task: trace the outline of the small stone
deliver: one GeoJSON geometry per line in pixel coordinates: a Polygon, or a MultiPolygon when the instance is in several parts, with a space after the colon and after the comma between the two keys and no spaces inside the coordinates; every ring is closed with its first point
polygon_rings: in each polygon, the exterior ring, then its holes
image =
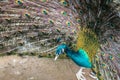
{"type": "Polygon", "coordinates": [[[22,74],[18,71],[13,72],[17,75],[18,75],[22,74]]]}
{"type": "Polygon", "coordinates": [[[28,61],[28,59],[24,59],[22,60],[18,63],[23,64],[28,61]]]}
{"type": "Polygon", "coordinates": [[[29,80],[33,80],[34,78],[35,77],[30,77],[29,80]]]}

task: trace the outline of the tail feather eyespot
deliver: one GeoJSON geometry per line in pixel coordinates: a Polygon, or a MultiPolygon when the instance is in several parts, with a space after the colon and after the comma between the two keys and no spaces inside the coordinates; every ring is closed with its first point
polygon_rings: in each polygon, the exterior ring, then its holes
{"type": "Polygon", "coordinates": [[[15,1],[18,5],[22,5],[23,4],[23,0],[17,0],[15,1]]]}
{"type": "Polygon", "coordinates": [[[60,3],[64,6],[68,6],[68,4],[65,0],[61,0],[60,3]]]}
{"type": "Polygon", "coordinates": [[[48,13],[49,12],[45,9],[43,9],[42,12],[43,14],[47,15],[48,13]]]}

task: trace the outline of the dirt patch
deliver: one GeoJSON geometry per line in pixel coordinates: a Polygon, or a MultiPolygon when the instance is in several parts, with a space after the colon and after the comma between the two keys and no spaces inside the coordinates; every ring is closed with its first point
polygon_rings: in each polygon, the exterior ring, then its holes
{"type": "MultiPolygon", "coordinates": [[[[76,73],[79,69],[79,67],[70,60],[68,59],[59,59],[56,61],[55,62],[53,58],[45,58],[29,57],[31,56],[23,58],[22,57],[14,56],[3,56],[5,57],[0,57],[0,80],[77,80],[75,73],[76,75],[76,73]]],[[[83,70],[87,73],[85,75],[87,79],[88,80],[94,80],[92,79],[88,76],[88,73],[91,71],[88,69],[83,70]]]]}

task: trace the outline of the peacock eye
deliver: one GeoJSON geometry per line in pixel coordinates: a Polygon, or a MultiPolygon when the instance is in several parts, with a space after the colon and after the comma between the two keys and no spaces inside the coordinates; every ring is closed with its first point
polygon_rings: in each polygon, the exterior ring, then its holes
{"type": "Polygon", "coordinates": [[[112,61],[114,58],[111,54],[109,57],[112,61]]]}
{"type": "Polygon", "coordinates": [[[83,11],[81,9],[79,13],[81,16],[83,13],[83,11]]]}
{"type": "Polygon", "coordinates": [[[80,22],[82,21],[79,19],[77,19],[78,24],[80,22]]]}
{"type": "Polygon", "coordinates": [[[67,14],[68,13],[64,11],[60,12],[62,13],[62,15],[66,16],[67,14]]]}
{"type": "Polygon", "coordinates": [[[105,69],[106,65],[104,62],[102,65],[105,69]]]}
{"type": "Polygon", "coordinates": [[[49,23],[54,24],[54,21],[53,20],[49,20],[49,23]]]}
{"type": "Polygon", "coordinates": [[[71,26],[71,24],[68,20],[66,23],[67,26],[71,26]]]}
{"type": "Polygon", "coordinates": [[[69,5],[68,4],[65,0],[61,0],[61,4],[65,6],[69,5]]]}
{"type": "Polygon", "coordinates": [[[23,3],[23,1],[21,0],[16,0],[16,2],[18,5],[22,5],[23,3]]]}
{"type": "Polygon", "coordinates": [[[28,18],[30,18],[30,14],[26,13],[25,16],[28,18]]]}
{"type": "Polygon", "coordinates": [[[105,56],[105,53],[103,52],[100,54],[103,56],[105,56]]]}
{"type": "Polygon", "coordinates": [[[42,13],[46,15],[48,14],[47,10],[43,9],[45,10],[42,10],[42,13]]]}

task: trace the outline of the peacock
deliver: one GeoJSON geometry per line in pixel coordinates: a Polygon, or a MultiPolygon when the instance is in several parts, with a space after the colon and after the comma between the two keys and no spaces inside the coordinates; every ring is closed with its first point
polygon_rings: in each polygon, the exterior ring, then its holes
{"type": "MultiPolygon", "coordinates": [[[[62,44],[58,46],[56,50],[56,54],[55,61],[57,59],[59,55],[65,52],[68,56],[69,57],[78,65],[81,67],[90,68],[92,68],[92,65],[90,61],[89,62],[89,58],[87,54],[83,49],[79,49],[79,50],[75,52],[75,51],[70,49],[66,44],[62,44]]],[[[82,72],[82,69],[84,68],[80,68],[80,69],[76,74],[77,79],[80,80],[86,80],[84,76],[81,74],[84,74],[84,72],[82,72]]]]}
{"type": "MultiPolygon", "coordinates": [[[[95,77],[91,74],[95,74],[99,80],[119,80],[120,78],[120,25],[120,1],[114,0],[0,0],[0,54],[1,56],[6,55],[16,54],[21,56],[26,55],[36,55],[40,57],[46,57],[46,56],[51,58],[55,57],[55,61],[56,60],[59,54],[65,53],[67,54],[60,55],[60,58],[70,58],[78,65],[82,67],[90,68],[92,69],[93,73],[90,74],[91,77],[95,77]],[[80,61],[84,59],[85,63],[79,63],[74,61],[75,56],[80,58],[80,61]],[[74,54],[68,54],[69,52],[74,54]]],[[[81,68],[76,76],[77,76],[78,80],[82,79],[85,80],[85,77],[81,74],[85,74],[82,71],[83,68],[81,68]]]]}
{"type": "MultiPolygon", "coordinates": [[[[55,61],[59,55],[65,52],[76,64],[82,67],[91,68],[92,70],[96,75],[98,80],[119,80],[120,78],[120,65],[119,63],[120,59],[119,54],[120,56],[119,50],[120,52],[119,46],[120,48],[119,38],[120,40],[120,16],[119,14],[120,2],[116,3],[115,1],[109,0],[98,0],[100,1],[94,0],[74,0],[76,1],[70,0],[68,0],[65,2],[69,4],[69,6],[66,6],[72,9],[75,12],[79,13],[79,15],[80,21],[79,19],[80,24],[82,27],[78,33],[76,47],[76,49],[70,49],[66,44],[58,46],[56,50],[56,56],[55,61]],[[114,48],[113,46],[114,44],[114,48]]],[[[84,76],[80,74],[83,74],[82,69],[80,69],[78,73],[76,75],[78,79],[79,80],[86,80],[84,76]]],[[[89,76],[93,77],[92,75],[89,76]]]]}

